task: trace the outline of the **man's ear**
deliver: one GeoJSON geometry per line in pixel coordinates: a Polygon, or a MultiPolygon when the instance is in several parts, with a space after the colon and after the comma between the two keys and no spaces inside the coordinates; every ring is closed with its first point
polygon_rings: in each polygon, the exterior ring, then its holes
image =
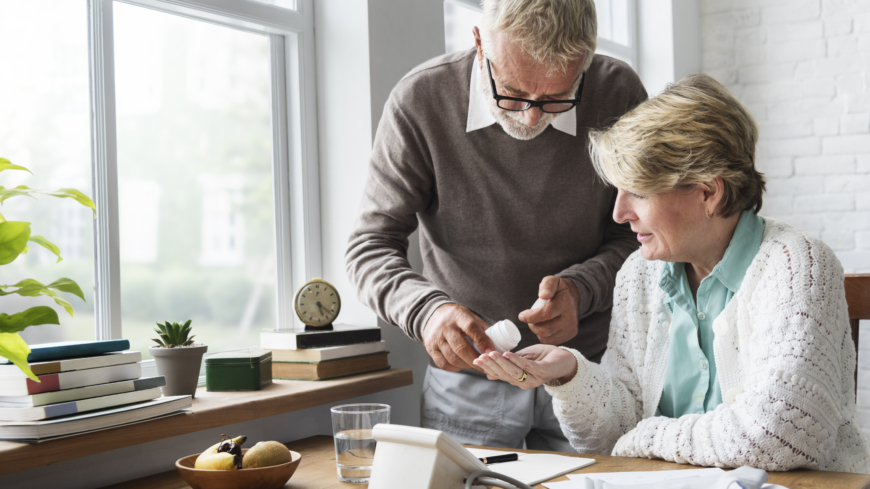
{"type": "Polygon", "coordinates": [[[472,30],[474,36],[475,42],[475,47],[477,51],[477,57],[480,64],[481,62],[481,68],[483,62],[484,52],[482,47],[482,43],[479,28],[475,25],[472,30]]]}

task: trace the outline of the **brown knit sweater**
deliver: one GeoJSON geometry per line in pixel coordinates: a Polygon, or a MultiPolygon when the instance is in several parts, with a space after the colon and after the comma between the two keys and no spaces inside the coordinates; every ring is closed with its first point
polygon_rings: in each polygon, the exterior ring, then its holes
{"type": "Polygon", "coordinates": [[[611,217],[616,190],[597,179],[587,149],[587,130],[604,127],[648,97],[635,71],[618,60],[596,54],[587,74],[581,103],[577,108],[577,137],[549,128],[535,138],[524,142],[507,135],[498,124],[466,133],[470,74],[476,58],[474,50],[437,57],[414,69],[398,83],[387,102],[376,134],[365,191],[346,255],[348,273],[362,301],[386,321],[401,328],[413,339],[422,340],[422,329],[435,308],[452,301],[468,308],[490,324],[505,318],[517,323],[523,334],[519,349],[539,342],[517,315],[535,302],[540,281],[549,274],[572,279],[580,292],[578,336],[564,344],[580,351],[588,358],[598,360],[606,347],[615,276],[627,256],[639,246],[628,226],[615,224],[611,217]],[[407,259],[408,237],[419,225],[424,274],[413,272],[407,259]]]}

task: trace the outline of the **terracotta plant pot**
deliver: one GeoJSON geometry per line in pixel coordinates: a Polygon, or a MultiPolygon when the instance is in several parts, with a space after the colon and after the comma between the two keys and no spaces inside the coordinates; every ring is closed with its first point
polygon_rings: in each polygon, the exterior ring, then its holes
{"type": "Polygon", "coordinates": [[[203,356],[207,349],[207,344],[202,346],[169,348],[155,347],[149,348],[149,352],[155,359],[158,374],[165,377],[166,385],[161,388],[165,396],[186,395],[195,396],[203,356]]]}

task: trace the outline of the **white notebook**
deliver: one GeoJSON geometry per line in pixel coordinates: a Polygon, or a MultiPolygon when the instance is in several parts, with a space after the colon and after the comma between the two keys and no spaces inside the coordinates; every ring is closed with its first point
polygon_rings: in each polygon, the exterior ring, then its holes
{"type": "MultiPolygon", "coordinates": [[[[594,459],[567,456],[551,454],[531,453],[518,453],[518,461],[487,465],[488,470],[506,475],[530,485],[534,485],[594,464],[594,459]]],[[[468,448],[471,453],[478,458],[487,457],[509,453],[517,453],[512,451],[500,451],[484,449],[468,448]]]]}

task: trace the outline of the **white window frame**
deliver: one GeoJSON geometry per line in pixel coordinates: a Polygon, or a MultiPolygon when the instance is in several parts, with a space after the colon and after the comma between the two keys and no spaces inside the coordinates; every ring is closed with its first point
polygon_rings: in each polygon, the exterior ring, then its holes
{"type": "MultiPolygon", "coordinates": [[[[117,144],[114,70],[113,21],[113,5],[116,1],[267,36],[270,40],[273,157],[272,165],[276,267],[276,329],[291,329],[297,323],[292,303],[294,291],[310,277],[321,275],[322,265],[320,236],[319,175],[317,151],[313,0],[296,0],[296,11],[246,0],[88,0],[91,97],[91,128],[93,196],[98,211],[94,231],[96,339],[122,339],[119,239],[117,144]]],[[[156,375],[151,361],[143,363],[143,372],[156,375]]]]}
{"type": "Polygon", "coordinates": [[[598,45],[597,51],[603,51],[603,54],[612,55],[627,62],[633,69],[638,70],[638,34],[637,11],[637,0],[627,0],[628,32],[628,44],[621,44],[608,39],[598,37],[597,41],[598,45]]]}

